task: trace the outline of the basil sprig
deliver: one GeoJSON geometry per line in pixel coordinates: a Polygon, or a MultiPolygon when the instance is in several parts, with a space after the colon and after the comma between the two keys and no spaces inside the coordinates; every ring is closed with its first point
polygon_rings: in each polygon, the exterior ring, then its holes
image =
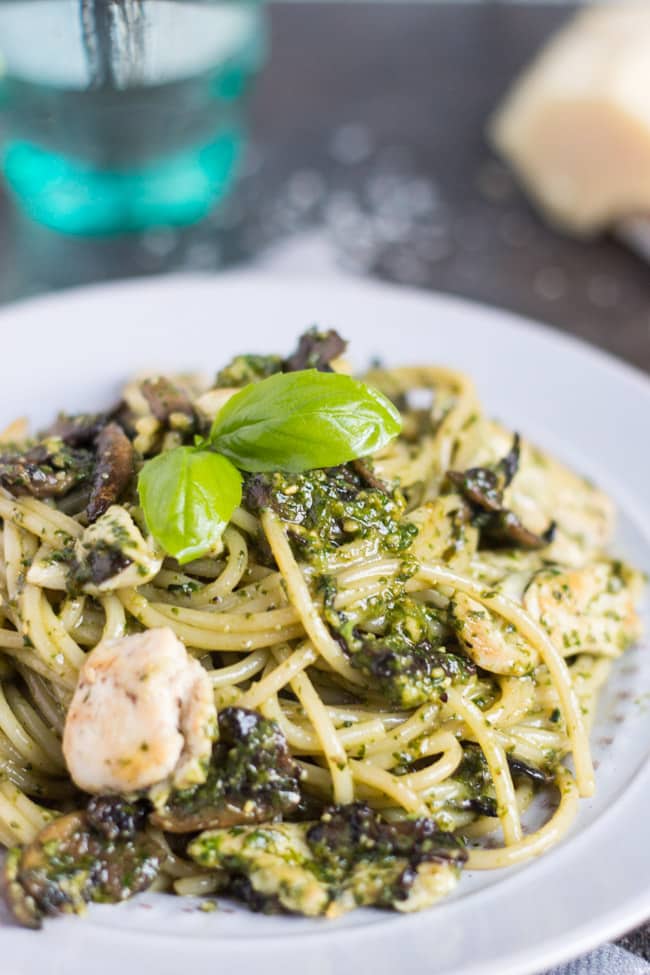
{"type": "Polygon", "coordinates": [[[210,442],[240,469],[251,472],[280,470],[296,473],[311,469],[336,466],[377,451],[398,434],[401,428],[401,417],[393,404],[377,391],[346,375],[307,370],[284,374],[280,373],[245,387],[227,401],[215,419],[210,434],[210,442]]]}
{"type": "Polygon", "coordinates": [[[147,527],[162,548],[181,563],[197,558],[214,548],[241,499],[241,470],[249,472],[279,470],[294,472],[336,466],[381,449],[401,431],[400,413],[386,397],[359,381],[341,374],[307,370],[276,375],[243,388],[228,400],[215,418],[208,440],[197,447],[179,447],[163,453],[145,463],[139,476],[138,489],[147,527]]]}
{"type": "Polygon", "coordinates": [[[148,529],[162,548],[182,564],[202,556],[216,545],[241,499],[242,491],[242,478],[239,472],[227,458],[209,450],[192,447],[178,447],[158,455],[144,464],[138,479],[138,491],[148,529]]]}

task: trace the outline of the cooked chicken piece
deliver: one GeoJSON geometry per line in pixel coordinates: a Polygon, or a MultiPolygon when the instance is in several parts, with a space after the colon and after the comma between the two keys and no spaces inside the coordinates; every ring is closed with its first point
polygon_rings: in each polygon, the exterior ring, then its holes
{"type": "MultiPolygon", "coordinates": [[[[123,388],[122,393],[122,400],[132,418],[155,415],[157,411],[153,409],[149,399],[152,391],[161,377],[161,373],[148,371],[133,375],[123,388]]],[[[184,399],[183,411],[207,388],[208,384],[205,377],[196,373],[176,373],[163,376],[163,382],[175,388],[176,396],[180,396],[184,399]]],[[[173,412],[178,412],[178,403],[175,403],[173,412]]]]}
{"type": "Polygon", "coordinates": [[[311,853],[305,839],[308,823],[277,823],[252,827],[239,827],[205,832],[195,839],[189,847],[190,854],[200,865],[230,871],[247,879],[251,890],[250,900],[256,907],[258,898],[260,906],[268,900],[270,910],[281,908],[308,916],[324,915],[331,900],[327,885],[319,880],[309,868],[311,853]]]}
{"type": "Polygon", "coordinates": [[[71,777],[82,790],[92,793],[129,793],[163,783],[182,788],[204,781],[216,732],[216,713],[211,684],[206,671],[192,658],[170,628],[161,628],[98,645],[88,656],[83,665],[66,720],[63,741],[64,754],[71,777]]]}
{"type": "Polygon", "coordinates": [[[71,550],[55,551],[45,546],[40,549],[28,572],[27,582],[53,590],[67,590],[76,589],[92,595],[145,584],[155,577],[160,570],[163,560],[152,539],[145,539],[126,509],[113,504],[96,522],[88,527],[71,550]]]}
{"type": "Polygon", "coordinates": [[[123,388],[120,421],[132,438],[135,451],[146,457],[160,451],[165,433],[169,429],[173,431],[173,438],[180,440],[180,434],[191,432],[192,428],[194,399],[207,388],[206,380],[198,374],[175,374],[162,377],[156,372],[136,374],[123,388]]]}
{"type": "Polygon", "coordinates": [[[222,387],[209,390],[204,393],[196,400],[195,407],[201,419],[206,422],[212,423],[221,409],[231,397],[241,390],[236,387],[222,387]]]}
{"type": "Polygon", "coordinates": [[[539,661],[537,651],[519,635],[513,626],[489,611],[480,603],[471,599],[459,591],[454,596],[452,605],[458,636],[471,659],[479,666],[490,672],[508,676],[521,676],[532,671],[539,661]]]}
{"type": "Polygon", "coordinates": [[[83,591],[92,595],[127,587],[142,585],[154,578],[162,566],[162,554],[156,547],[151,538],[145,540],[126,508],[114,504],[93,524],[87,528],[75,552],[77,563],[80,567],[78,574],[83,585],[83,591]],[[115,556],[120,557],[116,563],[115,556]]]}
{"type": "Polygon", "coordinates": [[[615,656],[640,636],[640,622],[635,606],[641,583],[639,574],[617,563],[599,562],[581,569],[558,571],[551,568],[538,574],[527,589],[524,599],[524,608],[545,627],[554,643],[565,655],[596,651],[615,656]]]}
{"type": "Polygon", "coordinates": [[[188,853],[202,866],[227,872],[231,892],[247,901],[254,909],[272,912],[285,911],[311,916],[325,915],[332,918],[360,906],[375,906],[409,912],[424,909],[451,892],[468,855],[453,835],[438,830],[432,820],[409,820],[390,825],[361,803],[326,809],[320,820],[313,823],[277,823],[208,831],[201,834],[189,844],[188,853]]]}

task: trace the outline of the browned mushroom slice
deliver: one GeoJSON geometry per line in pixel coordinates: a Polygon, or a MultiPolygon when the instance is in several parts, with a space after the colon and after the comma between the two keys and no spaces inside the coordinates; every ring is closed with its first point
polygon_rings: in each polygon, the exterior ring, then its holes
{"type": "Polygon", "coordinates": [[[459,868],[467,861],[468,856],[458,839],[450,832],[441,830],[433,819],[421,818],[391,822],[364,803],[358,801],[352,804],[328,807],[319,821],[307,828],[306,841],[312,853],[320,862],[323,872],[342,879],[358,865],[374,863],[380,869],[384,860],[392,867],[397,858],[405,858],[404,871],[397,874],[398,888],[394,891],[380,888],[376,902],[385,907],[407,895],[403,885],[404,880],[414,881],[408,867],[414,868],[424,862],[447,862],[459,868]]]}
{"type": "Polygon", "coordinates": [[[512,511],[504,509],[488,517],[482,527],[482,540],[487,542],[489,546],[504,546],[529,550],[536,550],[544,548],[552,542],[555,535],[556,527],[555,522],[551,522],[547,529],[541,534],[536,534],[525,527],[517,515],[512,511]]]}
{"type": "Polygon", "coordinates": [[[51,438],[21,451],[8,451],[0,454],[0,484],[15,495],[28,495],[40,499],[60,497],[66,494],[74,487],[88,478],[92,469],[92,454],[84,449],[76,449],[68,446],[59,438],[51,438]]]}
{"type": "Polygon", "coordinates": [[[168,424],[171,416],[178,413],[188,419],[188,427],[194,424],[195,416],[192,404],[186,392],[174,384],[168,377],[160,376],[160,377],[144,379],[140,387],[141,391],[147,402],[155,418],[163,424],[168,424]]]}
{"type": "Polygon", "coordinates": [[[513,776],[522,776],[528,778],[534,783],[541,785],[550,785],[554,780],[553,775],[545,770],[535,767],[512,755],[508,755],[507,759],[509,767],[513,776]]]}
{"type": "Polygon", "coordinates": [[[480,530],[480,542],[488,547],[503,546],[533,550],[544,548],[552,542],[556,526],[552,522],[544,533],[538,534],[527,529],[516,514],[504,506],[504,491],[509,486],[518,470],[520,454],[520,438],[516,433],[510,451],[492,468],[473,468],[463,471],[447,471],[447,479],[464,499],[473,524],[480,530]]]}
{"type": "Polygon", "coordinates": [[[365,485],[372,489],[380,491],[386,495],[390,495],[392,490],[390,485],[375,473],[374,466],[371,459],[367,458],[358,458],[352,462],[352,466],[365,485]]]}
{"type": "Polygon", "coordinates": [[[518,470],[520,455],[520,436],[515,433],[512,445],[508,453],[492,468],[472,468],[465,471],[447,471],[447,478],[471,504],[487,512],[498,512],[503,510],[503,491],[509,486],[518,470]]]}
{"type": "Polygon", "coordinates": [[[283,368],[285,372],[313,369],[321,371],[332,371],[331,363],[345,351],[347,344],[336,331],[332,330],[321,332],[314,328],[306,332],[300,337],[297,350],[283,362],[283,368]]]}
{"type": "Polygon", "coordinates": [[[98,586],[117,575],[132,564],[132,560],[119,549],[105,544],[98,543],[95,547],[91,549],[83,561],[73,560],[71,564],[71,573],[69,582],[71,591],[79,590],[88,583],[98,586]]]}
{"type": "Polygon", "coordinates": [[[43,915],[34,898],[27,892],[18,879],[18,871],[23,851],[19,846],[9,850],[6,855],[3,873],[3,890],[6,901],[16,921],[28,928],[37,929],[41,927],[43,915]]]}
{"type": "Polygon", "coordinates": [[[132,801],[118,795],[98,795],[90,799],[86,811],[88,822],[93,829],[110,840],[125,839],[133,839],[145,828],[150,805],[147,801],[141,799],[132,801]]]}
{"type": "Polygon", "coordinates": [[[496,469],[498,474],[502,480],[504,488],[509,486],[513,479],[519,468],[521,451],[521,442],[519,433],[514,433],[513,442],[509,451],[496,465],[496,469]]]}
{"type": "Polygon", "coordinates": [[[214,748],[206,781],[201,785],[172,793],[165,806],[156,810],[151,817],[153,823],[170,832],[188,832],[215,827],[224,828],[242,824],[261,823],[293,810],[300,802],[300,771],[291,757],[285,737],[276,723],[263,718],[255,712],[240,708],[227,708],[219,713],[219,739],[214,748]]]}
{"type": "Polygon", "coordinates": [[[93,825],[87,813],[81,811],[68,814],[49,823],[24,850],[18,859],[13,857],[8,878],[8,891],[12,908],[18,920],[34,927],[42,916],[81,912],[88,902],[116,903],[148,888],[156,877],[165,855],[160,846],[148,835],[130,830],[113,835],[93,825]]]}
{"type": "Polygon", "coordinates": [[[131,442],[118,424],[110,422],[101,432],[97,440],[97,459],[92,481],[91,493],[86,511],[89,522],[94,522],[113,504],[119,500],[133,473],[133,450],[131,442]]]}
{"type": "Polygon", "coordinates": [[[91,445],[110,420],[110,414],[106,413],[69,415],[61,412],[55,420],[41,436],[46,437],[58,437],[67,445],[75,447],[91,445]]]}
{"type": "Polygon", "coordinates": [[[502,488],[495,472],[486,468],[473,468],[463,472],[457,471],[447,471],[447,478],[469,503],[487,512],[499,512],[502,507],[502,488]]]}

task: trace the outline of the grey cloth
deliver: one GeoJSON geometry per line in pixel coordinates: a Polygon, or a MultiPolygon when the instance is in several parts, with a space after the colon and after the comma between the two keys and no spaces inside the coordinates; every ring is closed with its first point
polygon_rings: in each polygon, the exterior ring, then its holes
{"type": "Polygon", "coordinates": [[[650,964],[643,959],[632,954],[626,950],[611,944],[607,944],[567,964],[552,969],[539,975],[650,975],[650,964]]]}

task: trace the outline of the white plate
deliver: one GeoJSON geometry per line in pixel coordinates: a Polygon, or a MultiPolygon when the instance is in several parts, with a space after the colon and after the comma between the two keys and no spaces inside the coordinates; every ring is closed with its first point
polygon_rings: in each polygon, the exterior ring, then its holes
{"type": "MultiPolygon", "coordinates": [[[[596,479],[618,499],[622,514],[617,549],[644,568],[650,568],[649,428],[650,384],[642,375],[580,343],[507,314],[446,297],[333,279],[297,280],[240,273],[220,278],[182,277],[96,288],[33,301],[0,314],[5,354],[0,392],[0,424],[26,412],[39,424],[60,408],[80,410],[109,404],[123,377],[142,368],[215,370],[234,352],[288,350],[300,330],[314,322],[338,328],[351,342],[352,358],[360,368],[375,354],[389,363],[440,362],[472,373],[488,410],[596,479]]],[[[602,700],[592,744],[599,764],[597,797],[583,802],[579,819],[568,840],[539,860],[515,870],[463,877],[456,896],[423,914],[406,917],[371,911],[360,912],[335,922],[263,917],[229,909],[207,914],[197,909],[198,902],[146,894],[127,905],[93,908],[86,919],[52,920],[40,934],[7,926],[1,933],[3,975],[81,975],[135,975],[145,968],[160,975],[234,973],[277,975],[358,975],[362,972],[385,975],[406,971],[434,975],[527,975],[582,952],[650,918],[650,844],[647,839],[650,792],[650,657],[639,648],[625,656],[602,700]]]]}

